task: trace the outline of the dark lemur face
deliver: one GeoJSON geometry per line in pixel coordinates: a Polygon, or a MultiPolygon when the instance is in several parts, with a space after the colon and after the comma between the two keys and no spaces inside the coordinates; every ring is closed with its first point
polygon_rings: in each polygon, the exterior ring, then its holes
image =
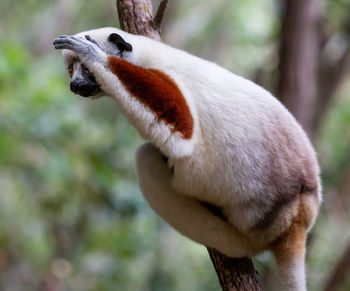
{"type": "Polygon", "coordinates": [[[68,67],[68,72],[72,79],[70,84],[70,88],[73,93],[78,94],[84,97],[95,96],[102,92],[102,91],[94,76],[84,64],[78,59],[74,57],[70,63],[68,67]]]}
{"type": "MultiPolygon", "coordinates": [[[[69,62],[67,70],[72,80],[70,84],[70,88],[73,93],[78,94],[84,97],[103,95],[103,92],[95,77],[84,64],[77,58],[72,58],[69,62]]],[[[114,45],[115,45],[115,52],[112,54],[122,58],[124,52],[131,52],[132,48],[131,44],[126,42],[119,34],[113,33],[108,37],[108,41],[114,45]]],[[[91,37],[87,36],[89,39],[91,41],[98,45],[103,51],[104,49],[95,41],[91,37]]]]}

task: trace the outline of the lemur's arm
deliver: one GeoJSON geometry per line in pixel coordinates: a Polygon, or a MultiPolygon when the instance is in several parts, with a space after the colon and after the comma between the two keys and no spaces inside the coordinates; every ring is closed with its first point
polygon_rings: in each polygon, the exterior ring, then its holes
{"type": "Polygon", "coordinates": [[[192,150],[194,142],[194,119],[186,100],[178,86],[170,77],[160,70],[140,67],[118,57],[107,55],[97,43],[87,35],[86,39],[73,36],[62,36],[54,41],[55,49],[68,49],[74,51],[85,65],[93,72],[102,89],[110,96],[115,97],[133,124],[144,137],[154,143],[165,154],[173,158],[185,156],[190,154],[192,150]]]}

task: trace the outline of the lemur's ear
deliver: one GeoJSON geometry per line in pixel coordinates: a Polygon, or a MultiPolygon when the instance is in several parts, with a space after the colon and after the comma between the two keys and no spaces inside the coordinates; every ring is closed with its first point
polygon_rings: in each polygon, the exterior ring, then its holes
{"type": "Polygon", "coordinates": [[[124,40],[120,35],[116,33],[112,33],[108,38],[108,42],[109,41],[115,44],[121,52],[126,51],[131,52],[132,50],[132,45],[124,40]]]}

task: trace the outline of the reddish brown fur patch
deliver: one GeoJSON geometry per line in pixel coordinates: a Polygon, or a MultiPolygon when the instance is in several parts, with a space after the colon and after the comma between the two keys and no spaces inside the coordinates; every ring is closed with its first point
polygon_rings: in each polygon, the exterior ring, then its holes
{"type": "Polygon", "coordinates": [[[298,209],[298,213],[292,222],[291,226],[280,236],[270,245],[270,249],[274,254],[278,263],[286,263],[290,261],[297,256],[305,256],[306,230],[308,226],[309,220],[308,214],[302,201],[301,200],[298,209]]]}
{"type": "Polygon", "coordinates": [[[180,132],[185,139],[190,139],[193,132],[194,123],[191,113],[184,97],[176,84],[171,78],[161,71],[154,69],[146,69],[130,63],[122,59],[111,56],[109,56],[108,63],[111,70],[119,79],[129,92],[157,115],[159,119],[174,127],[175,131],[180,132]]]}
{"type": "Polygon", "coordinates": [[[293,223],[286,233],[282,236],[275,240],[273,244],[271,245],[271,249],[276,258],[277,263],[287,263],[293,260],[294,256],[295,257],[305,256],[306,233],[305,229],[296,223],[293,223]]]}

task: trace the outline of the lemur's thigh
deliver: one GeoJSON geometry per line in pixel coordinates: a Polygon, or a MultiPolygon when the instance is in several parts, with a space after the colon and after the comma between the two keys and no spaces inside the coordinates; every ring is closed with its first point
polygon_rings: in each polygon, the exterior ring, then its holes
{"type": "Polygon", "coordinates": [[[153,209],[166,221],[177,230],[195,241],[204,245],[218,250],[231,257],[242,257],[250,254],[249,247],[245,237],[241,234],[231,225],[212,212],[200,202],[194,198],[183,195],[174,191],[171,185],[172,173],[158,149],[150,143],[146,143],[139,148],[136,155],[138,177],[140,187],[145,198],[153,209]]]}

